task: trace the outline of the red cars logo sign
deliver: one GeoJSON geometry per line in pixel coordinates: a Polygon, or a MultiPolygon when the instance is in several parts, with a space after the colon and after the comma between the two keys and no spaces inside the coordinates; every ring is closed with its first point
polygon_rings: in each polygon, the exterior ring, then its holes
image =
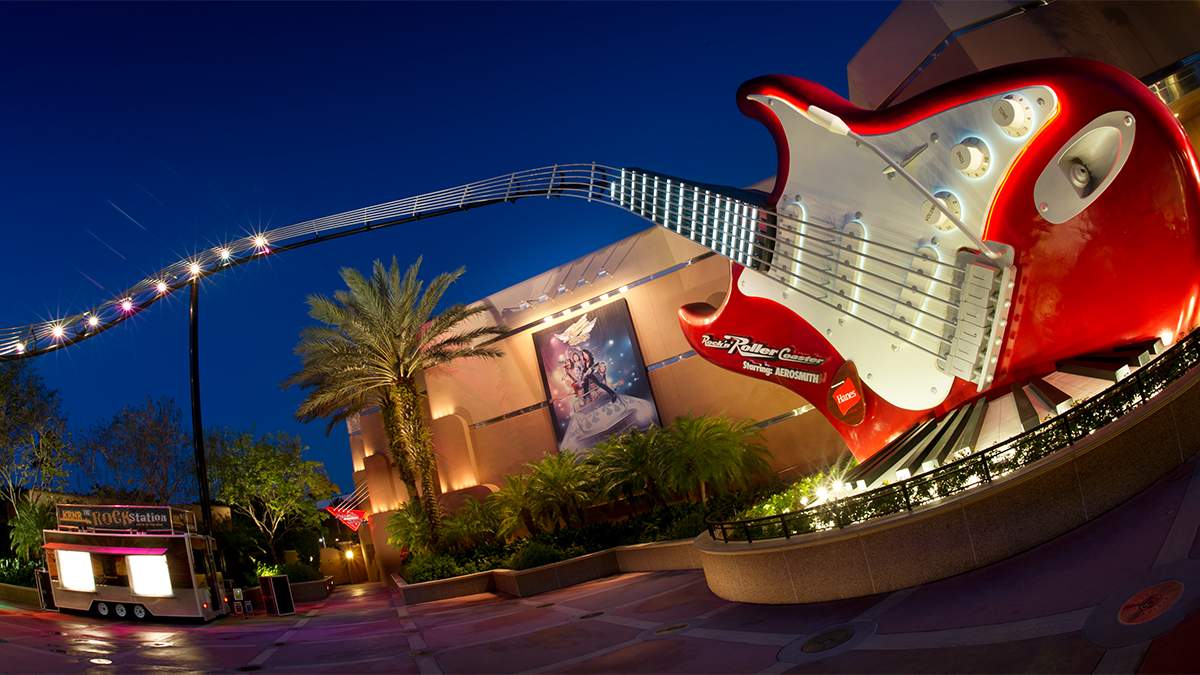
{"type": "Polygon", "coordinates": [[[838,420],[851,426],[855,426],[861,423],[865,417],[866,407],[863,392],[863,387],[853,362],[847,361],[838,370],[834,377],[828,393],[827,407],[830,413],[838,420]]]}
{"type": "Polygon", "coordinates": [[[330,506],[325,509],[353,531],[357,532],[361,525],[366,520],[366,514],[364,510],[338,508],[330,506]]]}

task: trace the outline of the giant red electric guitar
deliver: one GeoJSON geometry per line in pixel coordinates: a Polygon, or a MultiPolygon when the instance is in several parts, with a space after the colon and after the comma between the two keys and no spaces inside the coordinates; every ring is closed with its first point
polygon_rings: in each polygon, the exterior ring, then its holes
{"type": "Polygon", "coordinates": [[[783,385],[809,400],[840,433],[855,456],[863,460],[918,422],[1052,369],[1057,360],[1159,336],[1169,342],[1197,325],[1196,297],[1200,286],[1200,169],[1184,131],[1166,107],[1139,81],[1112,67],[1084,60],[1058,59],[1013,65],[973,75],[879,112],[859,109],[821,86],[791,77],[769,76],[749,81],[737,92],[740,109],[765,124],[776,140],[779,167],[770,197],[694,183],[651,172],[586,164],[557,165],[514,173],[258,233],[181,260],[80,314],[0,331],[0,360],[27,358],[97,335],[195,280],[263,256],[345,235],[527,197],[574,197],[627,209],[732,259],[731,285],[722,306],[688,305],[680,310],[682,330],[699,355],[724,368],[783,385]]]}
{"type": "Polygon", "coordinates": [[[1196,297],[1200,280],[1200,169],[1184,131],[1166,107],[1139,80],[1106,65],[1082,60],[1046,60],[999,68],[950,83],[883,111],[861,110],[821,86],[781,75],[758,78],[743,85],[737,95],[742,111],[766,124],[778,146],[778,168],[768,214],[749,214],[739,234],[727,240],[701,225],[685,233],[734,259],[730,289],[721,308],[691,304],[679,310],[683,331],[701,356],[725,368],[781,384],[806,398],[835,426],[857,458],[864,459],[917,422],[1019,380],[1052,371],[1057,360],[1157,336],[1170,340],[1197,324],[1196,297]]]}

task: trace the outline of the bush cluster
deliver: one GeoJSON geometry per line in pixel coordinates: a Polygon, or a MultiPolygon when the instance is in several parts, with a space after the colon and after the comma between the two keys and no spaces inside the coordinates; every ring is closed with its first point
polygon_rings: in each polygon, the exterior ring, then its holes
{"type": "Polygon", "coordinates": [[[0,583],[29,587],[36,587],[34,573],[40,563],[36,560],[24,560],[16,558],[0,558],[0,583]]]}

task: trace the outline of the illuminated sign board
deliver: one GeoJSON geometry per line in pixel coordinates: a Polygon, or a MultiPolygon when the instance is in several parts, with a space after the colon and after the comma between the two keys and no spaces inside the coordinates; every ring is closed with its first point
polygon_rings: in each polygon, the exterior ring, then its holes
{"type": "Polygon", "coordinates": [[[56,505],[56,516],[59,527],[87,530],[136,531],[142,532],[161,531],[170,531],[174,529],[184,529],[184,525],[176,518],[173,523],[171,508],[163,506],[111,506],[81,505],[56,505]]]}

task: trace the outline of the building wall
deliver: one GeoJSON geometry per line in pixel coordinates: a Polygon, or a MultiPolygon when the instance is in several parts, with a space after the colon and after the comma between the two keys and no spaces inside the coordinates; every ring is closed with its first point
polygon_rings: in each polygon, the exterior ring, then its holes
{"type": "Polygon", "coordinates": [[[899,102],[935,86],[987,68],[1041,58],[1069,56],[1099,60],[1118,67],[1144,80],[1200,50],[1195,30],[1200,23],[1200,3],[1171,1],[1115,2],[1052,2],[1006,18],[997,18],[1026,2],[904,2],[899,5],[852,59],[847,68],[850,97],[857,105],[877,109],[947,37],[950,42],[894,99],[899,102]],[[972,24],[996,18],[971,31],[972,24]]]}

